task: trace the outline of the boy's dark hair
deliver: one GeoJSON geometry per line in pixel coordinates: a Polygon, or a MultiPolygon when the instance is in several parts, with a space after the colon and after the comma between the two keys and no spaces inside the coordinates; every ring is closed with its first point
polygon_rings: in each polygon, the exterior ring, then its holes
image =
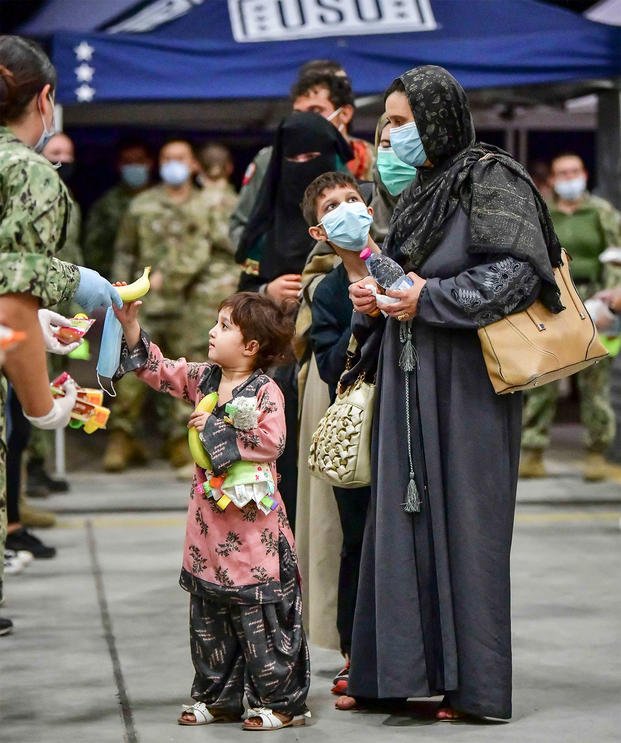
{"type": "Polygon", "coordinates": [[[388,96],[395,92],[400,92],[406,94],[405,86],[401,78],[396,78],[386,90],[383,97],[384,104],[388,96]]]}
{"type": "Polygon", "coordinates": [[[351,187],[364,199],[358,183],[350,173],[341,171],[331,171],[322,174],[313,180],[305,190],[301,206],[302,213],[306,221],[309,226],[314,226],[318,224],[317,209],[317,202],[321,195],[328,189],[340,187],[351,187]]]}
{"type": "Polygon", "coordinates": [[[290,94],[292,103],[298,98],[305,95],[312,89],[316,87],[322,87],[328,89],[328,98],[336,110],[341,107],[347,105],[354,106],[354,96],[349,78],[329,73],[322,70],[312,70],[299,77],[292,87],[290,94]]]}
{"type": "Polygon", "coordinates": [[[239,327],[245,344],[255,339],[259,344],[259,350],[254,361],[254,369],[266,369],[271,366],[285,364],[293,360],[291,344],[295,330],[293,316],[286,306],[278,304],[267,295],[254,292],[238,292],[222,301],[218,310],[225,308],[230,309],[232,322],[239,327]]]}

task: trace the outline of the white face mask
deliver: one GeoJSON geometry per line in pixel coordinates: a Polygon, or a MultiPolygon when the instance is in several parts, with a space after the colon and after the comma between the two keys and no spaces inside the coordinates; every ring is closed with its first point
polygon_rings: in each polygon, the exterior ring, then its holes
{"type": "Polygon", "coordinates": [[[587,181],[585,176],[578,176],[569,180],[559,181],[555,183],[553,187],[556,194],[562,199],[569,201],[576,201],[582,197],[586,189],[586,183],[587,181]]]}

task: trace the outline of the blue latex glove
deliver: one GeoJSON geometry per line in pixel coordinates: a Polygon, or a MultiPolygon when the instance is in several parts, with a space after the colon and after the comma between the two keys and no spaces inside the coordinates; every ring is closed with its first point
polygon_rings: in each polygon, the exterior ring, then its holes
{"type": "Polygon", "coordinates": [[[79,265],[80,281],[76,293],[72,299],[77,303],[88,313],[99,307],[109,307],[113,302],[117,307],[121,307],[123,303],[116,288],[107,280],[102,277],[99,273],[93,270],[79,265]]]}

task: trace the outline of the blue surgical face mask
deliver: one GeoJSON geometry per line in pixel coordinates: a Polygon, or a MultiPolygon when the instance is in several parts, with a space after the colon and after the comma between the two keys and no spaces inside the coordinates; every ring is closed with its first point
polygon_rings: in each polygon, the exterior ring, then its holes
{"type": "MultiPolygon", "coordinates": [[[[40,115],[43,125],[43,131],[37,142],[33,148],[36,153],[41,153],[51,138],[57,133],[54,118],[52,120],[52,124],[50,129],[48,129],[41,109],[39,108],[40,115]]],[[[54,107],[53,101],[49,98],[50,105],[54,107]]]]}
{"type": "Polygon", "coordinates": [[[422,166],[428,160],[423,145],[415,120],[398,127],[390,129],[390,140],[393,149],[398,158],[407,164],[416,167],[422,166]]]}
{"type": "Polygon", "coordinates": [[[559,181],[554,184],[554,190],[560,198],[570,201],[575,201],[581,198],[586,189],[586,178],[583,176],[579,176],[569,180],[559,181]]]}
{"type": "Polygon", "coordinates": [[[365,204],[361,202],[348,203],[344,201],[336,208],[325,215],[321,221],[329,241],[334,243],[338,246],[353,251],[360,251],[366,246],[372,219],[365,204]]]}
{"type": "Polygon", "coordinates": [[[97,377],[100,387],[112,396],[116,396],[112,380],[119,366],[120,361],[121,345],[123,334],[122,326],[113,312],[112,307],[108,307],[105,317],[104,325],[102,333],[98,360],[96,368],[97,377]]]}
{"type": "Polygon", "coordinates": [[[148,184],[150,170],[148,166],[144,164],[126,164],[121,166],[120,171],[121,177],[124,183],[131,189],[138,189],[148,184]]]}
{"type": "Polygon", "coordinates": [[[160,177],[167,185],[174,186],[179,186],[185,183],[190,178],[190,170],[187,164],[181,161],[175,160],[171,160],[164,163],[160,166],[160,177]]]}
{"type": "Polygon", "coordinates": [[[381,180],[391,195],[397,196],[412,182],[416,175],[417,169],[399,159],[392,148],[379,148],[377,152],[377,166],[381,180]]]}

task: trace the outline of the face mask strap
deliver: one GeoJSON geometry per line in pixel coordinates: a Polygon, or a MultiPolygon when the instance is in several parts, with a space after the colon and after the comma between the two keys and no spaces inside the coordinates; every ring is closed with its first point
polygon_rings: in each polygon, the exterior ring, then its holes
{"type": "Polygon", "coordinates": [[[333,112],[326,117],[326,120],[330,122],[341,112],[343,107],[341,106],[333,111],[333,112]]]}

